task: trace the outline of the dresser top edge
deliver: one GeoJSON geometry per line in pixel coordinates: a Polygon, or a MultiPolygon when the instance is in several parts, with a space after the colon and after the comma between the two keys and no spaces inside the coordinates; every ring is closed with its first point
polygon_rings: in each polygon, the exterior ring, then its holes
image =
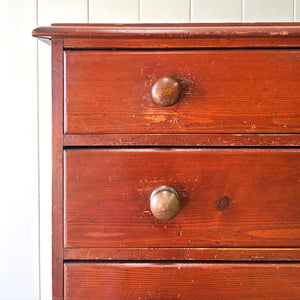
{"type": "Polygon", "coordinates": [[[169,24],[52,24],[51,26],[39,27],[33,30],[32,35],[35,37],[51,39],[52,38],[92,38],[96,39],[107,38],[132,38],[151,39],[155,38],[172,39],[215,38],[271,38],[281,37],[288,38],[300,38],[300,23],[292,23],[210,23],[198,24],[194,23],[176,24],[177,23],[169,24]]]}

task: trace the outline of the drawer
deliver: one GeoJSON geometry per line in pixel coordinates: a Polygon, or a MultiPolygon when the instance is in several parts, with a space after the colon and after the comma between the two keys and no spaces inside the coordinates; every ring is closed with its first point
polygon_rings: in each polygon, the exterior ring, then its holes
{"type": "Polygon", "coordinates": [[[295,133],[300,132],[300,51],[296,49],[268,50],[235,50],[137,51],[65,51],[64,133],[69,134],[110,133],[295,133]],[[179,88],[181,89],[179,102],[167,107],[155,103],[152,98],[153,85],[155,88],[155,99],[166,99],[168,93],[177,99],[179,88]],[[178,82],[170,85],[161,79],[166,77],[174,79],[178,82]]]}
{"type": "Polygon", "coordinates": [[[64,248],[101,248],[174,247],[300,247],[300,153],[298,149],[189,149],[185,148],[165,149],[97,149],[65,149],[64,174],[64,248]],[[156,202],[158,194],[153,195],[153,191],[160,186],[171,187],[168,200],[173,199],[178,194],[180,205],[179,213],[170,220],[160,220],[153,215],[150,208],[150,198],[152,193],[152,210],[164,213],[164,208],[160,208],[156,202]]]}
{"type": "Polygon", "coordinates": [[[300,299],[300,264],[209,264],[193,263],[189,264],[147,263],[134,264],[126,263],[89,263],[85,264],[79,263],[67,263],[64,267],[65,280],[64,287],[65,299],[290,299],[300,299]]]}

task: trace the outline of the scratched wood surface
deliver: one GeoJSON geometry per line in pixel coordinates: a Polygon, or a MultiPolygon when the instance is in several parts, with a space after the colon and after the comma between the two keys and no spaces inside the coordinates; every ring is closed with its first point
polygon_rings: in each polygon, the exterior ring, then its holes
{"type": "Polygon", "coordinates": [[[65,150],[65,201],[64,206],[65,222],[65,248],[111,247],[234,247],[300,247],[300,207],[299,203],[300,185],[300,152],[296,149],[276,149],[272,150],[256,149],[104,149],[65,150]],[[174,188],[180,194],[181,208],[175,219],[167,221],[159,221],[150,213],[149,202],[151,193],[157,186],[166,185],[174,188]]]}
{"type": "Polygon", "coordinates": [[[33,33],[36,37],[59,39],[58,44],[53,45],[53,299],[80,299],[115,298],[207,299],[211,298],[234,299],[299,299],[299,264],[291,263],[300,260],[300,215],[299,196],[300,161],[299,142],[300,122],[299,89],[300,35],[299,24],[208,24],[112,25],[68,24],[36,29],[33,33]],[[149,210],[149,198],[153,189],[164,184],[174,187],[181,196],[181,211],[172,221],[157,221],[149,210]],[[156,80],[165,76],[172,76],[179,80],[183,88],[182,98],[173,106],[166,108],[159,107],[151,100],[151,88],[156,80]],[[153,148],[157,146],[223,146],[219,148],[153,148]],[[189,263],[190,260],[224,261],[217,264],[189,263]],[[273,146],[273,149],[240,148],[245,146],[273,146]],[[124,146],[149,146],[137,149],[124,146]],[[228,263],[228,261],[244,261],[249,263],[228,263]],[[111,149],[102,147],[110,145],[120,147],[111,149]],[[279,146],[294,146],[294,148],[275,148],[279,146]],[[225,150],[224,146],[238,146],[225,150]],[[141,263],[142,259],[153,263],[141,263]]]}
{"type": "Polygon", "coordinates": [[[53,99],[52,104],[52,146],[52,208],[52,242],[53,240],[52,249],[52,294],[53,300],[62,299],[63,295],[63,209],[63,140],[63,126],[62,122],[63,114],[62,104],[63,98],[63,41],[55,38],[52,43],[52,80],[53,84],[52,87],[52,95],[53,99]]]}
{"type": "Polygon", "coordinates": [[[131,260],[135,261],[148,260],[189,261],[195,260],[206,261],[262,261],[285,262],[289,261],[296,262],[296,261],[300,262],[300,248],[178,248],[172,247],[174,248],[64,248],[64,259],[69,260],[99,260],[103,259],[118,260],[131,260]]]}
{"type": "Polygon", "coordinates": [[[115,48],[165,48],[223,48],[246,47],[250,48],[257,47],[300,47],[299,23],[231,23],[182,24],[155,24],[54,24],[50,27],[39,27],[33,31],[33,35],[42,39],[47,42],[53,37],[60,37],[64,38],[64,46],[70,49],[115,48]]]}
{"type": "Polygon", "coordinates": [[[81,23],[55,23],[50,26],[44,26],[34,29],[32,34],[36,37],[49,37],[80,38],[84,39],[95,38],[108,38],[112,39],[137,38],[144,40],[148,38],[153,38],[169,40],[170,39],[185,39],[187,44],[190,39],[199,38],[197,39],[210,37],[212,40],[220,38],[268,38],[285,37],[286,39],[300,37],[299,23],[284,22],[252,23],[230,23],[204,23],[200,24],[194,23],[161,23],[129,24],[117,24],[109,23],[105,24],[81,23]]]}
{"type": "Polygon", "coordinates": [[[263,147],[270,146],[274,147],[283,146],[300,146],[300,134],[87,134],[85,135],[64,135],[64,146],[207,146],[214,147],[218,146],[227,147],[246,147],[250,146],[263,147]]]}
{"type": "Polygon", "coordinates": [[[300,132],[300,54],[299,50],[222,50],[216,51],[208,50],[192,51],[66,51],[65,56],[65,134],[112,133],[295,133],[300,132]],[[151,98],[151,88],[156,81],[164,76],[173,77],[179,81],[182,87],[182,96],[175,105],[168,107],[158,106],[151,98]]]}
{"type": "Polygon", "coordinates": [[[172,299],[281,299],[298,300],[300,293],[300,264],[208,264],[194,263],[190,264],[170,263],[143,263],[139,264],[121,263],[96,263],[92,264],[69,263],[65,265],[65,299],[172,299]]]}

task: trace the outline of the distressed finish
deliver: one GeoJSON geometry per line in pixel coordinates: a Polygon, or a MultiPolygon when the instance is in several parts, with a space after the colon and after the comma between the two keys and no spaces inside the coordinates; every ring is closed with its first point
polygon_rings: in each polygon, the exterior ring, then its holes
{"type": "Polygon", "coordinates": [[[64,39],[66,48],[128,48],[187,48],[224,47],[228,48],[241,47],[300,47],[300,40],[299,23],[249,23],[239,24],[231,23],[217,24],[213,23],[209,24],[192,24],[187,24],[81,24],[54,24],[50,27],[41,27],[34,30],[33,35],[40,38],[48,40],[52,37],[60,37],[64,39]]]}
{"type": "Polygon", "coordinates": [[[63,224],[63,126],[62,122],[63,114],[63,104],[62,106],[63,98],[63,41],[60,39],[53,39],[52,42],[52,95],[53,99],[52,106],[52,122],[53,126],[52,131],[52,197],[52,242],[52,280],[53,300],[57,300],[62,299],[63,295],[63,284],[62,286],[63,278],[63,231],[64,233],[63,224]]]}
{"type": "Polygon", "coordinates": [[[300,293],[300,264],[240,264],[236,263],[214,264],[208,264],[194,263],[190,264],[174,263],[141,263],[137,264],[121,263],[111,264],[107,263],[89,264],[67,263],[65,267],[65,299],[93,299],[97,298],[118,299],[234,299],[281,299],[298,300],[300,293]]]}
{"type": "MultiPolygon", "coordinates": [[[[65,56],[65,134],[112,133],[300,133],[300,126],[300,50],[238,50],[164,51],[66,51],[65,56]],[[152,99],[151,88],[163,76],[171,76],[178,81],[182,87],[181,96],[177,103],[169,107],[158,106],[152,99]]],[[[163,90],[169,89],[166,85],[163,90]]]]}
{"type": "Polygon", "coordinates": [[[274,150],[254,149],[245,150],[237,149],[170,149],[166,150],[158,149],[95,149],[91,150],[65,150],[65,248],[104,247],[143,247],[186,247],[300,247],[300,208],[299,204],[300,184],[300,154],[298,150],[278,149],[274,150]],[[179,195],[181,203],[180,211],[174,219],[166,221],[157,220],[152,214],[150,208],[150,194],[159,185],[167,185],[173,187],[179,195]]]}
{"type": "Polygon", "coordinates": [[[129,25],[97,24],[59,24],[35,29],[32,35],[52,42],[53,119],[53,299],[300,299],[300,150],[300,23],[265,24],[133,24],[129,25]]]}
{"type": "Polygon", "coordinates": [[[300,261],[300,248],[227,248],[180,248],[171,247],[167,248],[64,248],[64,258],[70,260],[101,260],[99,259],[131,260],[135,261],[142,260],[156,260],[189,261],[193,260],[210,261],[262,261],[262,262],[275,261],[281,262],[288,261],[300,261]]]}
{"type": "Polygon", "coordinates": [[[240,147],[259,146],[263,147],[268,146],[276,147],[281,146],[287,146],[291,147],[300,146],[300,134],[150,134],[94,134],[90,135],[64,135],[64,146],[209,146],[214,147],[218,146],[227,147],[240,147]]]}

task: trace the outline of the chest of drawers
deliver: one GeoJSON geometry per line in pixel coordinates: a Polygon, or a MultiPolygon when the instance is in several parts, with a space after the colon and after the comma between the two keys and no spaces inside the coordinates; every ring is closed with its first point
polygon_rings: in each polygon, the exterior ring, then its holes
{"type": "Polygon", "coordinates": [[[33,35],[52,43],[53,119],[53,299],[300,299],[300,77],[300,25],[296,23],[284,24],[150,24],[146,25],[60,24],[35,29],[33,35]]]}

